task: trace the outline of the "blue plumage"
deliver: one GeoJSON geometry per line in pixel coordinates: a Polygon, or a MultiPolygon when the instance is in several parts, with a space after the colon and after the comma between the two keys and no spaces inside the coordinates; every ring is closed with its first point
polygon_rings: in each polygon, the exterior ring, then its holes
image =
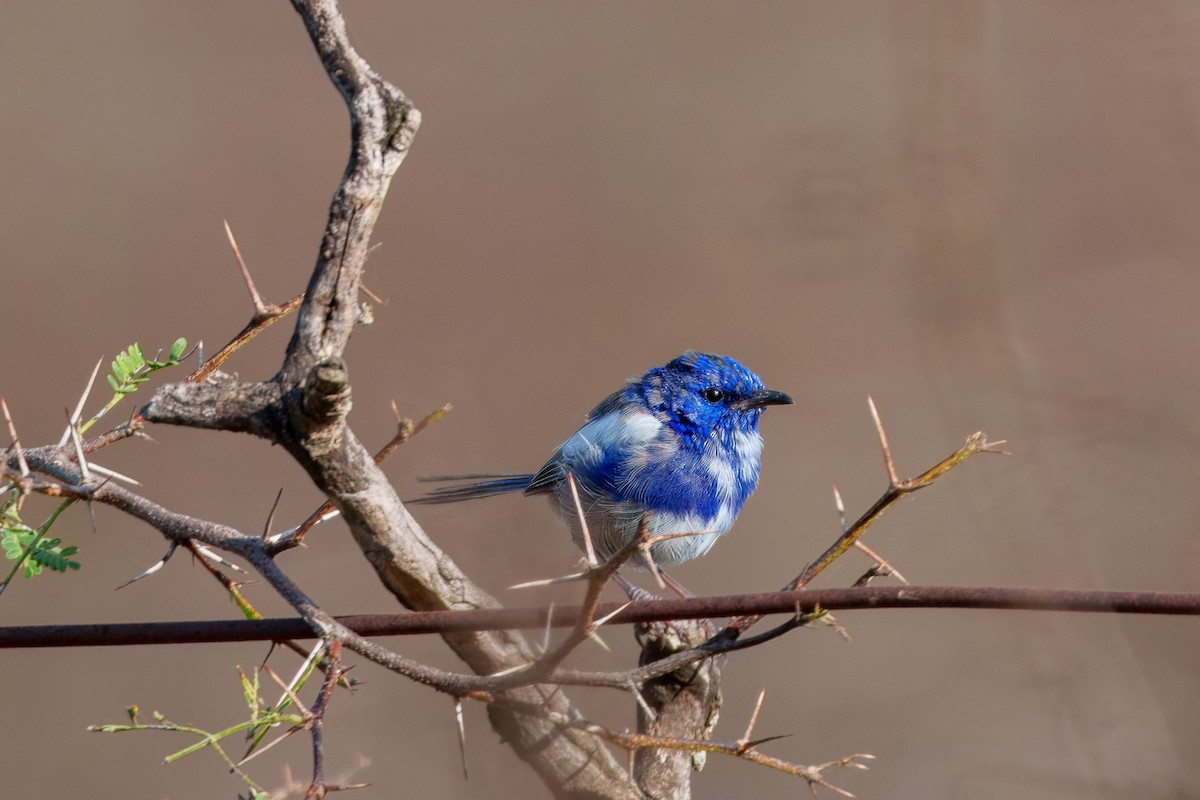
{"type": "Polygon", "coordinates": [[[569,523],[576,546],[584,547],[576,506],[566,477],[569,472],[575,479],[597,557],[607,559],[635,536],[642,514],[648,511],[651,534],[703,532],[658,543],[651,550],[656,564],[678,563],[704,554],[733,523],[743,504],[757,486],[762,442],[757,423],[765,406],[792,403],[788,395],[765,388],[760,378],[733,358],[690,351],[663,366],[654,368],[605,399],[588,414],[584,426],[558,448],[537,474],[444,476],[427,480],[472,480],[477,482],[436,490],[412,503],[446,503],[520,491],[529,494],[550,494],[561,516],[569,523]]]}

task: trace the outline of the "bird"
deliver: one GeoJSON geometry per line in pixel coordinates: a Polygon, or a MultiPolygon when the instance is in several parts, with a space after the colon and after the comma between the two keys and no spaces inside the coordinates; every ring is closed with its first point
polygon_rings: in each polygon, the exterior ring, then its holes
{"type": "Polygon", "coordinates": [[[655,542],[650,548],[649,563],[644,553],[635,554],[631,563],[648,568],[681,563],[705,554],[732,525],[759,482],[762,441],[758,423],[765,407],[794,403],[788,394],[766,388],[759,376],[732,357],[689,350],[671,361],[632,379],[593,408],[580,429],[558,446],[538,472],[519,474],[480,474],[426,477],[427,481],[474,481],[441,488],[411,501],[420,504],[444,504],[518,492],[528,495],[548,495],[556,511],[567,522],[574,545],[587,552],[579,509],[586,520],[590,543],[598,560],[606,562],[637,536],[644,515],[649,535],[690,534],[655,542]],[[573,478],[578,494],[578,507],[568,477],[573,478]]]}

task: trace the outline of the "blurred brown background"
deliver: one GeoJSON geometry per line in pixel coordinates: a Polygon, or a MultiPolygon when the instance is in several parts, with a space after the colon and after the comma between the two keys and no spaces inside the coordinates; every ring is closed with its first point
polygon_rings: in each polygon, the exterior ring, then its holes
{"type": "MultiPolygon", "coordinates": [[[[918,583],[1192,590],[1197,586],[1200,356],[1200,5],[1163,2],[415,4],[349,2],[350,31],[364,55],[415,99],[426,119],[378,227],[368,286],[388,301],[351,345],[356,430],[370,444],[391,435],[390,399],[414,417],[450,400],[456,411],[388,462],[405,496],[422,473],[535,469],[594,403],[630,375],[693,347],[735,354],[798,402],[766,415],[764,482],[729,538],[675,575],[698,593],[775,589],[837,532],[829,485],[838,482],[853,513],[867,507],[885,484],[865,396],[877,398],[903,474],[926,468],[978,428],[1008,440],[1015,457],[977,459],[883,519],[869,540],[918,583]]],[[[304,287],[347,144],[345,114],[288,3],[148,3],[9,4],[1,27],[0,260],[7,311],[0,384],[27,444],[56,440],[94,362],[138,340],[150,351],[181,335],[219,346],[251,313],[220,225],[228,217],[264,293],[280,301],[304,287]]],[[[810,764],[858,751],[879,755],[871,770],[830,777],[865,798],[1175,798],[1200,796],[1196,621],[1008,612],[841,613],[854,641],[806,630],[730,661],[720,737],[740,736],[760,687],[768,694],[757,732],[796,734],[768,750],[810,764]]],[[[127,703],[216,730],[243,714],[234,666],[258,663],[262,645],[1,652],[0,771],[8,797],[234,798],[240,786],[209,753],[164,768],[160,758],[189,742],[166,735],[97,736],[85,725],[122,719],[127,703]]],[[[510,798],[544,796],[539,783],[495,740],[479,707],[468,707],[470,780],[462,780],[449,700],[360,662],[361,692],[338,696],[329,719],[330,774],[375,784],[363,797],[510,798]]],[[[81,509],[54,530],[81,548],[82,571],[16,583],[0,602],[0,624],[235,617],[236,610],[204,572],[180,555],[157,577],[116,593],[112,589],[162,556],[164,541],[143,525],[99,507],[95,532],[81,509]]],[[[101,462],[141,478],[149,495],[173,508],[258,531],[281,485],[280,526],[294,525],[321,500],[286,455],[250,438],[155,428],[156,444],[124,442],[101,462]]],[[[509,499],[420,511],[428,530],[486,586],[511,603],[546,600],[502,587],[567,570],[577,557],[543,503],[509,499]]],[[[396,608],[336,522],[282,564],[333,613],[386,612],[396,608]]],[[[749,765],[714,757],[695,783],[697,798],[795,797],[804,787],[749,765]]],[[[268,788],[309,770],[309,743],[299,737],[253,766],[268,788]]],[[[232,364],[246,378],[271,375],[287,337],[282,324],[232,364]]],[[[577,691],[582,708],[618,727],[633,723],[628,699],[577,691]]],[[[626,632],[609,633],[615,654],[584,650],[587,663],[617,667],[633,657],[626,632]]],[[[389,640],[406,654],[453,667],[439,640],[389,640]]],[[[845,585],[867,565],[855,555],[823,583],[845,585]]],[[[247,590],[268,614],[287,613],[260,585],[247,590]]]]}

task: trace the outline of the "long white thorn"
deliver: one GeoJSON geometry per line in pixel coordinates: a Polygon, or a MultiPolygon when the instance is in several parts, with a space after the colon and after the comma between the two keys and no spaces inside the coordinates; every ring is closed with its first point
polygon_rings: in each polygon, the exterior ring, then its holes
{"type": "Polygon", "coordinates": [[[150,567],[127,581],[116,588],[116,590],[122,589],[151,575],[162,569],[175,552],[178,546],[178,542],[172,541],[169,545],[165,555],[160,560],[150,567]]]}
{"type": "Polygon", "coordinates": [[[578,581],[587,578],[589,572],[581,572],[559,577],[530,581],[513,585],[507,588],[514,590],[519,589],[535,588],[563,583],[578,581]]]}
{"type": "Polygon", "coordinates": [[[90,462],[90,467],[92,471],[103,476],[128,483],[132,485],[140,486],[144,485],[137,480],[111,469],[102,466],[94,462],[90,462]]]}
{"type": "Polygon", "coordinates": [[[455,709],[455,713],[460,749],[460,755],[464,779],[468,779],[465,726],[462,699],[461,697],[454,697],[455,709]]]}
{"type": "Polygon", "coordinates": [[[573,475],[568,471],[567,476],[573,499],[580,524],[582,536],[585,544],[585,553],[589,567],[594,567],[598,564],[587,524],[586,516],[582,507],[576,483],[573,475]]]}
{"type": "Polygon", "coordinates": [[[84,407],[92,389],[100,368],[105,358],[101,357],[97,362],[74,411],[69,418],[69,424],[58,444],[58,448],[65,446],[71,435],[71,429],[77,426],[80,420],[84,407]]]}
{"type": "Polygon", "coordinates": [[[73,443],[76,453],[79,465],[82,482],[85,486],[91,484],[91,478],[84,452],[81,439],[77,428],[69,419],[68,426],[68,432],[73,443]]]}

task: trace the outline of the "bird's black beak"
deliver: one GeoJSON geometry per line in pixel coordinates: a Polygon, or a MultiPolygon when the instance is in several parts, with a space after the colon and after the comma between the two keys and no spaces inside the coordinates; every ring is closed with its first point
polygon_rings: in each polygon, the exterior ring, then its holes
{"type": "Polygon", "coordinates": [[[763,390],[731,403],[730,407],[739,411],[754,409],[760,409],[767,406],[793,404],[793,399],[785,393],[773,390],[763,390]]]}

